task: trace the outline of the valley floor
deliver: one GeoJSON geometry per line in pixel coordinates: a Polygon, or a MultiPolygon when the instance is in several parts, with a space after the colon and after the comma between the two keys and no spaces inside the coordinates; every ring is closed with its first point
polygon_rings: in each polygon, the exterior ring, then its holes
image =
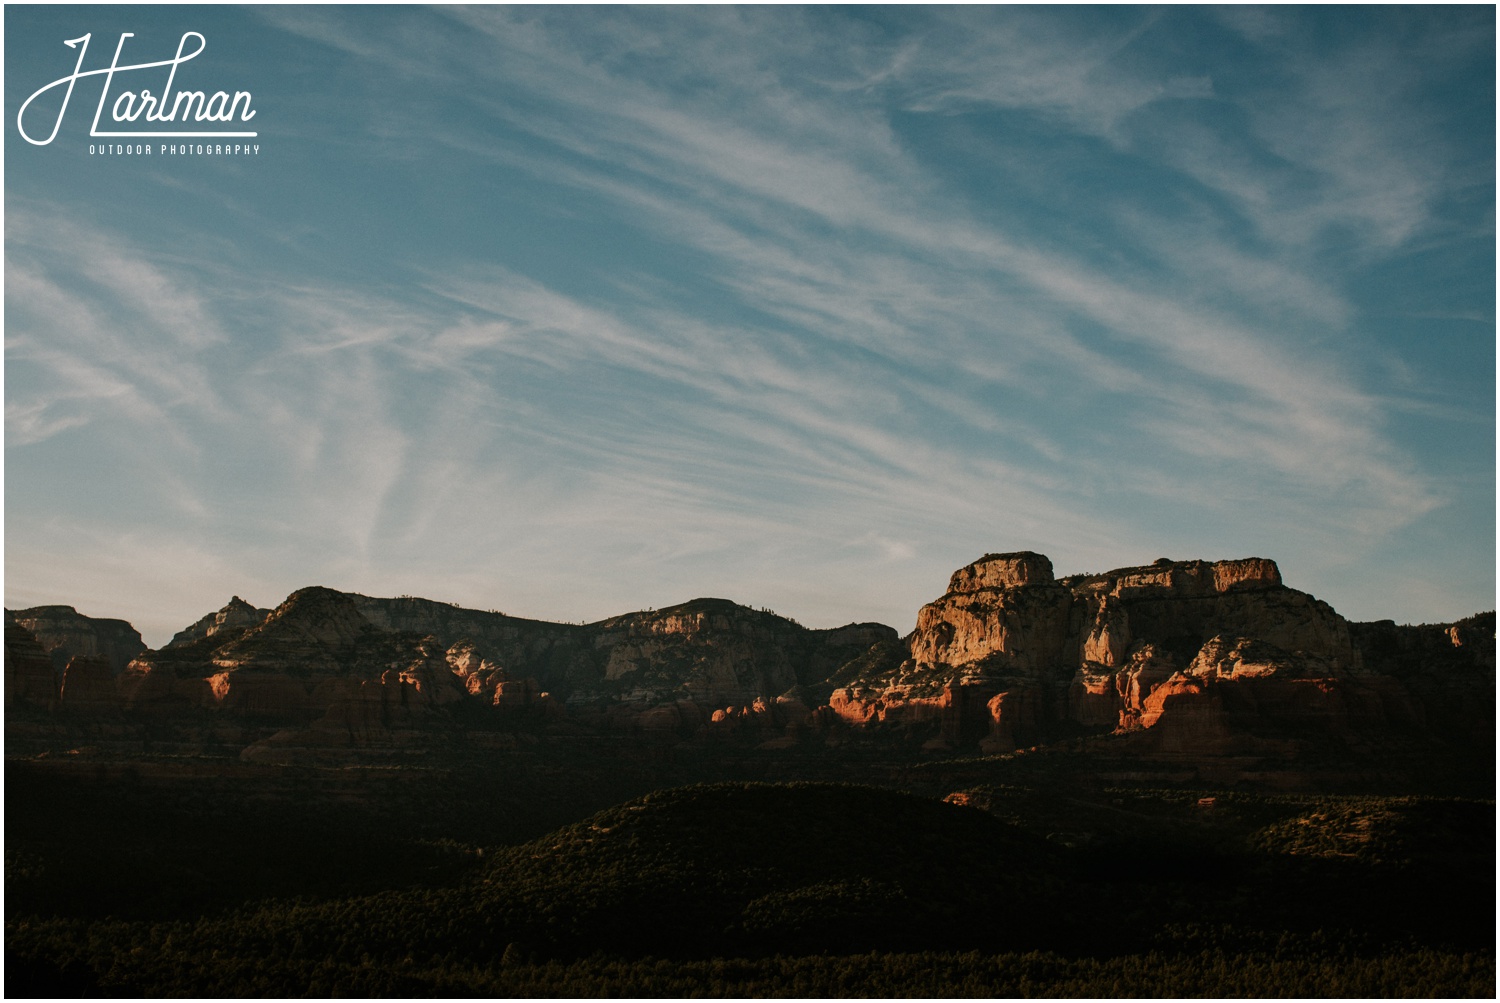
{"type": "Polygon", "coordinates": [[[996,757],[929,756],[878,744],[821,750],[688,749],[579,738],[525,742],[508,751],[321,767],[242,764],[232,752],[10,748],[6,766],[6,995],[639,996],[1494,996],[1494,778],[1455,774],[1417,789],[1409,766],[1279,777],[1283,789],[1212,783],[1180,764],[1122,762],[1081,748],[996,757]]]}

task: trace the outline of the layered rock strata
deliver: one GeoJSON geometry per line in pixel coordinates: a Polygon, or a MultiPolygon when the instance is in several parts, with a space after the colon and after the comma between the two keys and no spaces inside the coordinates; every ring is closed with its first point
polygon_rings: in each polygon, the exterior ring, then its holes
{"type": "MultiPolygon", "coordinates": [[[[1056,579],[1045,556],[1024,552],[988,555],[954,573],[944,596],[923,607],[903,649],[845,675],[828,704],[843,722],[936,727],[939,744],[1004,751],[1083,731],[1143,732],[1139,746],[1165,752],[1198,753],[1246,751],[1248,735],[1340,734],[1373,727],[1422,728],[1427,708],[1452,721],[1464,693],[1487,713],[1493,699],[1494,614],[1443,629],[1350,624],[1325,603],[1284,585],[1275,562],[1260,558],[1212,562],[1159,560],[1151,565],[1056,579]],[[1382,670],[1372,667],[1369,651],[1376,651],[1382,670]],[[1436,674],[1422,667],[1448,665],[1436,674]]],[[[1467,732],[1484,734],[1484,721],[1466,722],[1467,732]]]]}
{"type": "Polygon", "coordinates": [[[102,656],[75,655],[69,661],[62,673],[58,696],[60,706],[67,711],[93,714],[117,710],[120,705],[116,684],[116,676],[108,660],[102,656]]]}
{"type": "Polygon", "coordinates": [[[81,614],[71,606],[52,605],[5,612],[7,625],[14,623],[26,629],[51,658],[55,670],[61,674],[74,656],[103,657],[114,675],[122,672],[131,660],[147,649],[140,634],[125,620],[92,617],[81,614]]]}
{"type": "Polygon", "coordinates": [[[828,630],[809,630],[783,617],[717,599],[701,599],[666,609],[633,613],[586,625],[545,623],[406,597],[381,599],[310,587],[296,592],[268,616],[236,601],[184,631],[162,650],[140,655],[120,682],[124,702],[131,711],[165,713],[204,709],[308,723],[365,736],[426,710],[464,705],[509,714],[556,716],[564,705],[580,721],[631,732],[694,734],[728,720],[773,722],[776,730],[808,726],[812,713],[797,688],[818,682],[877,643],[896,644],[896,632],[879,624],[856,624],[828,630]]]}
{"type": "Polygon", "coordinates": [[[57,699],[58,683],[53,660],[29,630],[19,624],[8,620],[5,626],[4,656],[5,704],[7,710],[13,706],[52,709],[57,699]]]}

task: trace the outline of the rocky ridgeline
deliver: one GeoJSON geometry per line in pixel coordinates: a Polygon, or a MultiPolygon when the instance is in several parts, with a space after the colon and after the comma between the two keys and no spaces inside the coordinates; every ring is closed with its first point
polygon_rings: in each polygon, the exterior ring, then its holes
{"type": "MultiPolygon", "coordinates": [[[[666,734],[781,732],[811,723],[812,713],[797,693],[877,643],[896,643],[894,630],[874,623],[811,631],[783,617],[717,599],[700,599],[664,610],[633,613],[586,625],[548,623],[413,598],[379,599],[317,587],[299,590],[273,611],[258,610],[238,598],[181,632],[159,651],[142,651],[110,684],[104,703],[131,716],[184,717],[211,712],[251,722],[287,724],[295,730],[270,743],[272,753],[294,744],[343,746],[398,741],[426,731],[459,728],[489,715],[521,715],[607,729],[666,734]]],[[[59,685],[42,644],[17,624],[7,642],[7,705],[58,708],[59,685]]],[[[90,706],[104,710],[95,685],[90,706]]]]}
{"type": "Polygon", "coordinates": [[[309,747],[396,744],[434,733],[483,731],[493,721],[520,714],[547,727],[616,731],[681,738],[722,736],[773,746],[860,729],[937,748],[975,748],[994,753],[1084,734],[1116,733],[1130,750],[1165,755],[1267,753],[1312,736],[1346,740],[1388,729],[1478,743],[1493,742],[1494,613],[1439,627],[1348,623],[1325,603],[1286,586],[1270,560],[1159,562],[1100,574],[1056,578],[1047,557],[1027,552],[989,555],[953,573],[946,595],[923,607],[908,638],[875,623],[812,631],[778,615],[711,598],[580,625],[529,620],[410,597],[376,598],[316,587],[299,590],[274,610],[258,609],[237,597],[150,652],[127,623],[87,618],[64,606],[6,613],[6,707],[146,717],[215,715],[287,729],[246,753],[272,759],[309,747]]]}

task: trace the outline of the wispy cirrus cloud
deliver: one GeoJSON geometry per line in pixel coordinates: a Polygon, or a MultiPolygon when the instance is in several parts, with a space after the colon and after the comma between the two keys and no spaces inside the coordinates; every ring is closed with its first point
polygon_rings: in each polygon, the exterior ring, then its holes
{"type": "Polygon", "coordinates": [[[25,446],[99,419],[123,419],[185,442],[181,422],[223,414],[210,369],[203,364],[202,351],[227,339],[200,292],[175,281],[169,269],[143,262],[123,240],[73,220],[54,207],[15,205],[8,210],[6,224],[7,360],[7,426],[10,440],[25,446]]]}

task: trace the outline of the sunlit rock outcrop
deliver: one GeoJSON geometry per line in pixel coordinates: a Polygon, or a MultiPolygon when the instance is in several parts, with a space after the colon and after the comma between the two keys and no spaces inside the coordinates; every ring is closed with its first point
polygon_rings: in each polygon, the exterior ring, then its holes
{"type": "MultiPolygon", "coordinates": [[[[1225,753],[1250,747],[1237,737],[1258,732],[1284,737],[1303,731],[1337,735],[1364,728],[1422,728],[1425,703],[1450,719],[1464,717],[1460,704],[1467,696],[1486,709],[1493,700],[1494,614],[1438,629],[1349,624],[1325,603],[1284,585],[1275,562],[1261,558],[1209,562],[1165,560],[1099,574],[1054,578],[1050,560],[1030,552],[989,555],[953,573],[947,594],[923,607],[901,653],[843,672],[828,707],[839,720],[851,725],[937,726],[939,746],[977,746],[986,751],[1007,751],[1056,737],[1089,732],[1150,733],[1142,748],[1188,755],[1225,753]]],[[[1486,724],[1474,713],[1466,729],[1483,733],[1486,724]]]]}

